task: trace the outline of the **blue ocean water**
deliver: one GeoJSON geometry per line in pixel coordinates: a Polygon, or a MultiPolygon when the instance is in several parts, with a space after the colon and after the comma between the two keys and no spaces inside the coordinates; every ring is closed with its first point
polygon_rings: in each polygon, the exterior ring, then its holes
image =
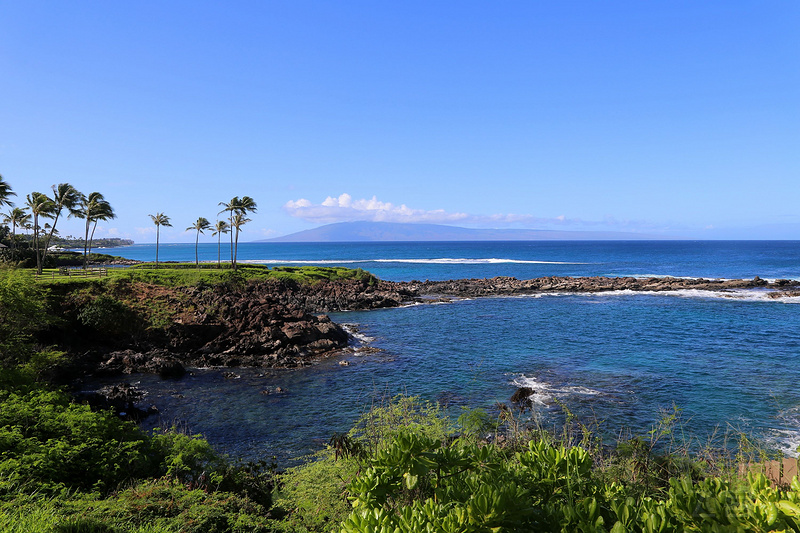
{"type": "MultiPolygon", "coordinates": [[[[601,428],[611,436],[623,430],[645,435],[665,409],[681,408],[685,431],[701,439],[728,431],[747,433],[788,454],[800,446],[800,335],[797,330],[800,298],[770,298],[762,289],[713,293],[686,291],[646,294],[625,292],[472,299],[445,304],[331,314],[333,320],[350,325],[360,338],[381,352],[360,351],[342,357],[351,364],[343,367],[333,358],[301,370],[238,369],[234,380],[213,369],[198,369],[182,381],[161,381],[155,376],[136,376],[166,419],[184,422],[226,451],[251,458],[275,455],[282,461],[317,449],[333,432],[344,431],[376,397],[406,393],[459,406],[493,409],[496,402],[506,402],[518,385],[534,388],[534,415],[543,424],[559,424],[562,403],[584,420],[602,420],[601,428]],[[277,386],[285,390],[284,394],[260,394],[277,386]]],[[[800,241],[658,242],[404,243],[326,244],[240,244],[239,260],[273,264],[324,264],[366,268],[384,279],[397,280],[511,276],[526,278],[554,275],[671,276],[718,278],[800,278],[800,241]]],[[[194,245],[161,245],[160,260],[193,260],[194,245]]],[[[136,259],[151,259],[152,244],[114,249],[114,253],[136,259]]],[[[201,246],[201,260],[216,260],[216,245],[201,246]]]]}
{"type": "MultiPolygon", "coordinates": [[[[367,269],[383,279],[398,281],[417,279],[441,280],[446,279],[512,276],[522,279],[553,275],[578,276],[604,275],[609,276],[639,276],[664,275],[715,278],[779,278],[800,279],[800,241],[536,241],[532,242],[423,242],[415,243],[393,242],[363,243],[239,243],[238,261],[274,265],[314,264],[367,269]]],[[[195,244],[160,244],[159,261],[195,261],[195,244]]],[[[111,253],[132,259],[155,261],[155,244],[141,244],[110,249],[111,253]]],[[[200,261],[217,261],[217,244],[205,243],[198,246],[200,261]]],[[[222,261],[230,257],[229,245],[223,241],[221,248],[222,261]]]]}

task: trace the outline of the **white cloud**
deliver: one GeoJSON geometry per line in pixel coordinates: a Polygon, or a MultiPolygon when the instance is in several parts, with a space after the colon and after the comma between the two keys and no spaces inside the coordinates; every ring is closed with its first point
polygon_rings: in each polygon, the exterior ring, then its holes
{"type": "Polygon", "coordinates": [[[391,222],[432,223],[448,223],[464,221],[470,217],[464,213],[449,213],[443,210],[435,210],[429,211],[410,208],[404,204],[398,205],[381,201],[374,196],[370,199],[353,200],[349,194],[344,193],[337,197],[328,197],[320,204],[312,204],[309,200],[302,198],[295,201],[288,201],[283,208],[292,216],[313,222],[322,223],[362,220],[391,222]]]}
{"type": "Polygon", "coordinates": [[[376,195],[369,199],[353,199],[351,195],[345,193],[335,197],[329,196],[318,205],[304,198],[287,202],[283,207],[286,212],[292,216],[311,222],[321,224],[350,221],[366,221],[445,224],[494,228],[505,227],[516,227],[532,229],[543,229],[563,227],[569,227],[573,229],[586,228],[624,229],[628,231],[659,231],[658,226],[642,221],[618,220],[609,215],[600,221],[588,221],[563,215],[555,217],[539,217],[529,214],[516,214],[512,213],[485,215],[478,215],[461,212],[448,212],[443,209],[431,210],[414,209],[404,204],[398,205],[378,200],[376,195]]]}

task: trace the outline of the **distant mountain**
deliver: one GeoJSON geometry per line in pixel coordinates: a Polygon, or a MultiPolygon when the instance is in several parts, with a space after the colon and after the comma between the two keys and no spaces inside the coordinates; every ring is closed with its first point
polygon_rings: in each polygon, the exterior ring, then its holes
{"type": "Polygon", "coordinates": [[[361,221],[334,223],[280,237],[261,240],[255,242],[359,242],[382,241],[516,241],[539,240],[649,240],[664,239],[664,237],[626,232],[535,230],[523,229],[475,229],[433,224],[417,224],[361,221]]]}

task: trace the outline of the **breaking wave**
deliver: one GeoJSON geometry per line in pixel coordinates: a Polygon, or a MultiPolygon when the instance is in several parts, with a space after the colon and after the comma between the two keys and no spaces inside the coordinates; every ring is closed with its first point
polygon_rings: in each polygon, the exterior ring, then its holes
{"type": "Polygon", "coordinates": [[[550,297],[579,296],[589,298],[608,298],[622,296],[666,296],[693,299],[715,299],[760,302],[772,302],[792,304],[800,304],[800,295],[783,295],[773,290],[755,289],[731,289],[714,291],[695,289],[685,289],[662,291],[639,291],[626,289],[619,290],[596,292],[572,292],[566,291],[560,292],[535,293],[528,295],[520,295],[515,297],[526,297],[539,298],[550,297]]]}
{"type": "Polygon", "coordinates": [[[554,401],[576,396],[594,396],[602,394],[600,391],[579,385],[569,386],[557,386],[534,377],[520,375],[511,380],[512,385],[518,387],[527,387],[534,391],[530,398],[533,403],[542,406],[548,407],[554,405],[554,401]]]}
{"type": "Polygon", "coordinates": [[[263,264],[312,265],[337,264],[335,265],[348,264],[373,263],[432,264],[472,265],[483,264],[543,264],[566,265],[578,265],[587,263],[534,260],[522,260],[506,258],[416,258],[400,259],[378,258],[374,259],[336,259],[312,260],[255,259],[239,260],[238,263],[263,264]]]}

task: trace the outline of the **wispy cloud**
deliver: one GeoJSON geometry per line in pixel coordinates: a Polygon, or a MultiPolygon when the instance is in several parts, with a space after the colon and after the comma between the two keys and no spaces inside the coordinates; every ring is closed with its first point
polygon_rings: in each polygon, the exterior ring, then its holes
{"type": "Polygon", "coordinates": [[[539,217],[529,214],[501,214],[479,215],[462,212],[450,212],[443,209],[433,210],[413,209],[404,204],[397,205],[390,202],[384,202],[375,198],[354,200],[351,195],[344,193],[337,197],[327,197],[322,203],[316,204],[304,198],[287,202],[282,208],[292,216],[316,223],[329,223],[351,221],[365,221],[444,224],[486,227],[521,227],[530,228],[573,227],[591,227],[624,228],[630,231],[643,230],[656,230],[655,225],[637,221],[618,220],[612,217],[606,217],[601,221],[588,221],[576,218],[569,218],[563,215],[555,217],[539,217]]]}

